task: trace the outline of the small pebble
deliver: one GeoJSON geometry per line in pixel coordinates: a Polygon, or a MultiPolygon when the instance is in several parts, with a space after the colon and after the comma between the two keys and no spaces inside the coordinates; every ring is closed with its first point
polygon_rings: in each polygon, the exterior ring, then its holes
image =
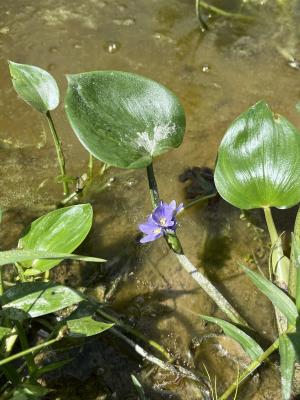
{"type": "Polygon", "coordinates": [[[121,46],[122,45],[118,42],[112,41],[107,41],[104,45],[104,50],[109,53],[112,54],[118,51],[121,46]]]}

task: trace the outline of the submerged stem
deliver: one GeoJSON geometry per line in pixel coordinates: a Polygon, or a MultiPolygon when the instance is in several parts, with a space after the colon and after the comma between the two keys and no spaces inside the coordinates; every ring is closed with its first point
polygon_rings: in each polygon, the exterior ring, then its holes
{"type": "Polygon", "coordinates": [[[177,376],[179,376],[190,379],[197,382],[202,385],[202,390],[207,390],[204,377],[198,377],[192,372],[181,366],[175,366],[161,360],[145,350],[142,347],[114,328],[110,328],[110,332],[117,336],[124,341],[129,345],[141,356],[151,363],[156,365],[162,369],[170,372],[177,376]]]}
{"type": "Polygon", "coordinates": [[[142,340],[150,346],[154,348],[158,351],[170,362],[172,361],[172,358],[166,350],[160,345],[156,341],[149,339],[143,335],[143,334],[132,327],[128,325],[122,321],[114,317],[106,312],[100,308],[98,308],[96,312],[103,317],[111,322],[113,322],[118,326],[122,328],[133,335],[142,340]]]}
{"type": "Polygon", "coordinates": [[[216,197],[217,195],[216,191],[215,193],[210,194],[202,197],[199,197],[191,201],[184,205],[182,209],[178,212],[179,215],[187,209],[194,206],[195,205],[201,204],[201,203],[216,197]]]}
{"type": "Polygon", "coordinates": [[[245,21],[249,21],[253,20],[253,18],[249,16],[243,14],[237,13],[232,13],[224,10],[220,8],[207,3],[206,2],[202,0],[198,0],[198,7],[202,7],[207,10],[213,12],[218,15],[230,18],[243,20],[245,21]]]}
{"type": "Polygon", "coordinates": [[[57,133],[50,111],[48,111],[45,115],[49,125],[51,131],[55,146],[57,155],[58,162],[59,164],[62,181],[63,186],[64,196],[66,196],[69,194],[69,190],[66,173],[65,164],[65,158],[63,153],[61,141],[57,133]]]}
{"type": "MultiPolygon", "coordinates": [[[[222,294],[214,286],[190,261],[185,255],[180,242],[175,232],[174,234],[164,236],[171,250],[176,254],[177,258],[181,265],[208,295],[233,322],[244,326],[248,327],[248,324],[230,304],[222,294]]],[[[147,168],[147,172],[150,194],[153,207],[157,207],[160,200],[152,163],[147,168]]]]}
{"type": "MultiPolygon", "coordinates": [[[[279,338],[277,338],[277,339],[266,351],[253,361],[249,364],[245,371],[241,374],[237,380],[234,381],[222,395],[218,400],[226,400],[246,378],[258,368],[274,351],[278,349],[279,345],[279,338]]],[[[291,325],[285,332],[285,333],[289,333],[293,331],[294,331],[295,327],[291,325]]]]}

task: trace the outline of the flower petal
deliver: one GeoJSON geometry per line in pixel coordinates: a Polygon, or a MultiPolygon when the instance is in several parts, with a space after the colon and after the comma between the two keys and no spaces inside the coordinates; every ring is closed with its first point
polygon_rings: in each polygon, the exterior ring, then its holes
{"type": "Polygon", "coordinates": [[[180,212],[184,207],[183,203],[180,203],[176,209],[176,214],[180,212]]]}
{"type": "Polygon", "coordinates": [[[161,232],[156,234],[152,234],[154,233],[144,236],[140,241],[140,243],[145,243],[153,241],[163,236],[163,232],[161,229],[161,232]]]}
{"type": "Polygon", "coordinates": [[[139,225],[139,230],[144,233],[147,234],[151,234],[154,230],[158,228],[157,224],[153,223],[149,223],[147,222],[139,225]]]}
{"type": "Polygon", "coordinates": [[[174,212],[176,209],[176,201],[174,200],[172,200],[169,205],[169,206],[174,212]]]}

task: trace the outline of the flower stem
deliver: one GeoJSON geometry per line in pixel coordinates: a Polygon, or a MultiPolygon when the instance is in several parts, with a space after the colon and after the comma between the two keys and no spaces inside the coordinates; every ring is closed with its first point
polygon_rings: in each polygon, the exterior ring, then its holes
{"type": "Polygon", "coordinates": [[[65,164],[65,159],[62,148],[61,141],[57,133],[50,111],[48,111],[45,115],[49,125],[53,138],[56,150],[58,162],[59,164],[62,181],[63,186],[64,196],[66,196],[69,194],[69,190],[66,173],[65,164]]]}
{"type": "MultiPolygon", "coordinates": [[[[248,324],[230,304],[225,298],[212,284],[190,261],[185,255],[178,237],[175,232],[174,234],[165,236],[167,242],[171,250],[176,254],[177,258],[181,265],[208,295],[233,322],[244,326],[248,327],[248,324]]],[[[153,207],[156,207],[159,203],[160,199],[152,163],[147,168],[147,172],[150,194],[153,207]]]]}
{"type": "Polygon", "coordinates": [[[157,207],[159,204],[160,198],[159,196],[157,183],[155,177],[153,168],[153,164],[152,163],[148,166],[147,167],[147,174],[149,186],[150,194],[151,199],[153,207],[157,207]]]}
{"type": "Polygon", "coordinates": [[[201,272],[196,269],[196,268],[184,254],[175,254],[180,263],[183,267],[207,294],[230,319],[233,322],[244,326],[248,326],[248,324],[231,305],[226,299],[214,286],[201,272]]]}

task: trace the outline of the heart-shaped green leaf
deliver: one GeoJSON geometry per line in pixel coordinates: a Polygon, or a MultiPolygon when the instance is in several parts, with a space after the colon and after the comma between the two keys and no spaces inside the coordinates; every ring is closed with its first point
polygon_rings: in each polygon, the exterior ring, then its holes
{"type": "Polygon", "coordinates": [[[148,166],[154,157],[164,153],[169,150],[177,147],[181,144],[185,128],[185,116],[184,111],[177,97],[165,87],[154,81],[138,75],[124,72],[112,71],[98,71],[68,76],[68,90],[65,101],[66,112],[72,127],[80,142],[98,159],[108,164],[122,168],[142,168],[148,166]]]}
{"type": "Polygon", "coordinates": [[[218,191],[223,198],[233,205],[242,209],[249,209],[274,206],[280,208],[291,207],[300,201],[300,135],[298,130],[288,121],[280,115],[274,115],[268,106],[264,101],[260,101],[236,119],[228,129],[220,145],[215,173],[215,183],[218,191]]]}
{"type": "Polygon", "coordinates": [[[11,313],[13,309],[21,310],[23,312],[27,314],[27,316],[32,318],[55,312],[80,302],[84,299],[83,295],[71,288],[51,282],[28,282],[24,283],[20,283],[6,290],[1,297],[1,304],[4,310],[9,309],[11,313]]]}
{"type": "Polygon", "coordinates": [[[45,113],[56,108],[59,103],[59,90],[55,79],[46,71],[38,67],[29,65],[14,63],[16,62],[9,61],[9,67],[12,78],[13,86],[20,97],[27,103],[40,112],[45,113]]]}
{"type": "MultiPolygon", "coordinates": [[[[93,212],[90,204],[81,204],[55,210],[39,218],[32,223],[26,233],[19,239],[18,248],[26,250],[33,250],[49,252],[71,253],[81,244],[89,232],[92,224],[92,220],[93,212]]],[[[22,264],[23,267],[44,272],[52,268],[60,263],[61,259],[44,260],[40,259],[36,259],[32,261],[23,261],[22,264]]]]}

